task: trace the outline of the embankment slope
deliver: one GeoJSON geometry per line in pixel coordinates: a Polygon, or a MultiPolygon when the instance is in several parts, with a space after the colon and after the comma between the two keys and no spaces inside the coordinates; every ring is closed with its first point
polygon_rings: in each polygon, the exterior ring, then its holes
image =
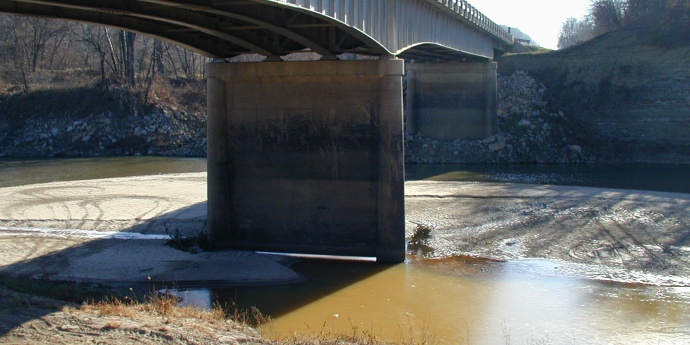
{"type": "Polygon", "coordinates": [[[559,51],[540,54],[522,54],[508,55],[499,59],[499,74],[509,75],[517,71],[524,71],[546,86],[545,99],[553,109],[563,110],[580,129],[582,140],[599,161],[612,162],[661,163],[690,164],[690,44],[662,45],[648,33],[642,33],[628,30],[609,33],[578,46],[559,51]]]}

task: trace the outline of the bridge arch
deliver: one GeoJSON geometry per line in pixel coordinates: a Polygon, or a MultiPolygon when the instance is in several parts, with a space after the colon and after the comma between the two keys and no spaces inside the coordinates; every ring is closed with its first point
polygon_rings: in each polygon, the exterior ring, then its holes
{"type": "Polygon", "coordinates": [[[274,60],[291,53],[308,51],[318,53],[327,59],[343,53],[355,53],[375,55],[391,55],[388,50],[367,34],[336,19],[310,9],[276,0],[234,1],[219,2],[210,0],[184,1],[176,0],[135,0],[127,1],[105,0],[10,0],[0,2],[0,12],[5,13],[56,18],[109,26],[148,35],[161,40],[173,43],[211,58],[230,58],[238,55],[250,53],[262,55],[274,60]]]}
{"type": "Polygon", "coordinates": [[[461,0],[197,0],[5,0],[0,3],[0,12],[51,17],[110,26],[149,35],[181,46],[211,58],[230,58],[238,55],[250,53],[266,56],[269,61],[296,52],[315,52],[327,59],[334,59],[338,54],[353,53],[388,57],[421,58],[431,57],[442,60],[462,60],[471,57],[475,60],[491,61],[497,51],[507,51],[513,42],[512,36],[465,1],[461,0]]]}

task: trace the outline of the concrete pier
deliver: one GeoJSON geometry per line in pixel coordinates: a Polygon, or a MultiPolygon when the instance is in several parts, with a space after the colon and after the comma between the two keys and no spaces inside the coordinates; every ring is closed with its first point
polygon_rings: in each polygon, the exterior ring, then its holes
{"type": "Polygon", "coordinates": [[[438,140],[471,139],[485,138],[496,132],[497,94],[497,64],[490,61],[482,63],[431,63],[427,64],[415,63],[407,65],[407,88],[405,118],[406,132],[412,134],[421,133],[430,138],[438,140]]]}
{"type": "Polygon", "coordinates": [[[209,63],[208,72],[208,227],[212,243],[216,246],[268,251],[338,255],[372,256],[383,262],[400,262],[404,260],[404,176],[402,110],[403,60],[370,60],[361,61],[266,62],[254,63],[209,63]]]}

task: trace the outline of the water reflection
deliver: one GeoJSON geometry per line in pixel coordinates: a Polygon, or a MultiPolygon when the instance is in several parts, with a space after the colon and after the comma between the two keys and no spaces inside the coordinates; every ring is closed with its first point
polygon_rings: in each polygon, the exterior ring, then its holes
{"type": "Polygon", "coordinates": [[[54,159],[31,159],[27,160],[15,159],[0,159],[0,188],[6,187],[39,183],[120,177],[151,175],[166,173],[206,172],[206,158],[157,157],[145,156],[135,157],[106,157],[84,158],[54,159]]]}
{"type": "MultiPolygon", "coordinates": [[[[560,344],[647,344],[660,342],[666,344],[685,344],[690,342],[690,303],[686,296],[669,289],[629,284],[615,284],[571,278],[558,274],[563,264],[540,260],[502,262],[460,257],[437,260],[417,259],[413,257],[408,263],[392,266],[336,261],[302,261],[294,267],[311,279],[308,283],[294,286],[251,288],[217,289],[201,294],[206,302],[234,303],[243,308],[256,307],[274,320],[261,328],[273,339],[284,339],[296,334],[307,335],[370,332],[385,340],[417,343],[432,338],[435,343],[469,344],[532,344],[537,343],[560,344]]],[[[191,295],[181,294],[186,299],[198,298],[199,292],[192,289],[191,295]]]]}
{"type": "Polygon", "coordinates": [[[565,185],[608,188],[615,188],[690,193],[690,185],[687,178],[690,174],[690,165],[618,164],[583,165],[567,164],[531,164],[457,165],[450,164],[446,165],[417,164],[406,166],[406,180],[460,181],[471,182],[492,182],[565,185]]]}

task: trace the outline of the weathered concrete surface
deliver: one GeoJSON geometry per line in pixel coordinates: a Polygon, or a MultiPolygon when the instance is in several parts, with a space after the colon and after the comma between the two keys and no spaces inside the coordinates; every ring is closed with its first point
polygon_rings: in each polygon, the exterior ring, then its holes
{"type": "Polygon", "coordinates": [[[402,60],[367,60],[363,61],[321,61],[241,63],[212,63],[208,65],[208,176],[209,230],[213,246],[269,251],[343,255],[375,256],[379,261],[400,262],[404,260],[404,175],[402,119],[402,60]]]}
{"type": "Polygon", "coordinates": [[[497,118],[497,63],[483,62],[481,63],[415,63],[407,65],[407,86],[405,115],[406,119],[406,132],[412,134],[421,133],[430,138],[440,140],[471,139],[479,139],[488,137],[495,133],[497,118]]]}
{"type": "Polygon", "coordinates": [[[167,233],[192,236],[202,231],[206,217],[206,173],[194,173],[42,184],[0,189],[0,275],[5,275],[57,280],[101,282],[145,283],[151,282],[188,284],[199,281],[222,284],[261,284],[299,281],[301,277],[274,257],[233,250],[193,254],[175,249],[165,244],[170,238],[167,233]]]}
{"type": "MultiPolygon", "coordinates": [[[[585,276],[598,279],[672,285],[690,285],[690,195],[686,194],[558,186],[416,181],[406,183],[406,216],[408,237],[419,223],[434,228],[423,246],[409,246],[410,251],[431,258],[464,255],[502,259],[541,258],[594,266],[585,276]]],[[[197,212],[187,212],[205,199],[205,174],[197,173],[43,184],[0,189],[0,274],[50,279],[120,282],[164,282],[182,284],[200,281],[234,284],[290,282],[301,277],[271,257],[236,251],[207,252],[193,254],[170,248],[160,236],[165,234],[164,226],[147,226],[166,223],[169,228],[186,229],[193,233],[202,229],[205,209],[201,206],[197,212]]]]}

